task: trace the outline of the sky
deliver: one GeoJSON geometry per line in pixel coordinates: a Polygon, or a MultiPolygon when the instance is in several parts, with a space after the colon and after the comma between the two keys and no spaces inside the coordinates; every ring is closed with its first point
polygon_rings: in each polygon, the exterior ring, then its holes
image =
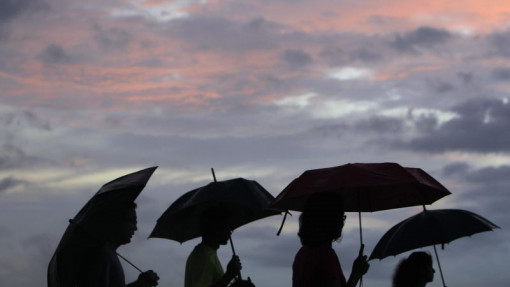
{"type": "MultiPolygon", "coordinates": [[[[453,193],[431,205],[428,209],[463,209],[478,213],[502,228],[454,241],[438,252],[447,286],[483,286],[506,287],[510,279],[509,209],[510,169],[510,5],[508,1],[454,0],[449,1],[349,0],[175,0],[7,0],[0,3],[0,286],[46,286],[46,268],[69,221],[103,184],[122,175],[152,166],[160,166],[137,201],[139,227],[132,243],[117,250],[143,270],[154,269],[161,277],[159,286],[183,286],[185,259],[199,240],[182,243],[148,237],[161,213],[180,195],[213,180],[209,169],[214,167],[218,181],[240,177],[257,181],[275,196],[305,170],[355,163],[396,162],[404,166],[423,168],[453,193]]],[[[280,237],[276,235],[282,216],[271,217],[234,230],[233,239],[243,264],[243,276],[250,276],[256,285],[268,287],[291,286],[293,258],[300,247],[297,233],[299,212],[288,218],[280,237]]],[[[362,214],[365,249],[368,256],[380,238],[391,226],[423,210],[419,206],[394,210],[362,214]]],[[[341,242],[333,244],[347,277],[359,248],[357,214],[349,213],[341,242]]],[[[374,261],[364,279],[364,287],[390,286],[394,266],[409,253],[374,261]]],[[[225,265],[232,253],[226,245],[217,253],[225,265]]],[[[138,271],[124,263],[127,281],[135,280],[138,271]]],[[[442,286],[439,273],[428,286],[442,286]]]]}

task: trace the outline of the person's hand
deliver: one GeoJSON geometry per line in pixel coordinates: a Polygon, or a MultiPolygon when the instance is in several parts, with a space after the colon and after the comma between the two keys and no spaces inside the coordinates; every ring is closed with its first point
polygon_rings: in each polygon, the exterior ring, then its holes
{"type": "Polygon", "coordinates": [[[232,258],[227,265],[226,272],[228,274],[234,277],[240,274],[240,270],[242,269],[242,265],[240,260],[238,256],[232,256],[232,258]]]}
{"type": "Polygon", "coordinates": [[[159,277],[153,270],[150,270],[139,274],[137,281],[137,285],[140,287],[148,287],[157,286],[160,278],[159,277]]]}
{"type": "Polygon", "coordinates": [[[360,248],[359,254],[358,256],[355,260],[353,264],[353,268],[352,273],[354,273],[357,277],[361,277],[362,275],[366,274],[370,266],[367,260],[367,256],[363,254],[364,248],[364,244],[362,244],[360,248]]]}

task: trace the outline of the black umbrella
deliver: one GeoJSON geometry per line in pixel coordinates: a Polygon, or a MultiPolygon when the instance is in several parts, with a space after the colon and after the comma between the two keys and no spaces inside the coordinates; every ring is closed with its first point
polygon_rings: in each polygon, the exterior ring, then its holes
{"type": "Polygon", "coordinates": [[[478,233],[492,230],[499,227],[483,217],[470,211],[454,209],[434,210],[426,210],[405,220],[397,224],[387,231],[377,244],[370,256],[369,260],[376,259],[381,259],[415,249],[428,246],[433,246],[443,282],[445,287],[444,279],[435,245],[439,244],[443,245],[462,237],[469,236],[478,233]]]}
{"type": "MultiPolygon", "coordinates": [[[[114,216],[119,211],[133,203],[144,188],[157,167],[151,167],[116,179],[104,185],[86,204],[70,222],[49,264],[47,278],[49,287],[72,287],[76,286],[80,270],[82,270],[87,264],[95,250],[101,247],[103,242],[99,228],[104,220],[110,216],[114,216]]],[[[142,271],[120,255],[118,255],[134,267],[141,272],[142,271]]]]}
{"type": "MultiPolygon", "coordinates": [[[[163,238],[173,240],[181,243],[201,236],[200,229],[200,216],[205,210],[215,207],[222,207],[229,211],[232,216],[228,224],[231,231],[248,223],[267,217],[280,214],[280,210],[272,209],[268,209],[269,204],[274,200],[274,197],[256,181],[239,178],[223,181],[217,181],[214,177],[215,181],[186,193],[179,198],[163,213],[159,219],[149,238],[163,238]]],[[[231,237],[230,240],[231,245],[234,256],[235,252],[231,237]]]]}
{"type": "Polygon", "coordinates": [[[232,216],[228,224],[230,229],[233,230],[248,223],[270,216],[280,214],[280,210],[272,209],[268,209],[269,205],[275,198],[257,182],[241,178],[223,181],[213,182],[193,190],[186,193],[179,198],[163,213],[159,219],[149,238],[163,238],[173,240],[181,243],[201,236],[200,229],[200,217],[203,211],[213,207],[223,207],[229,211],[232,216]]]}

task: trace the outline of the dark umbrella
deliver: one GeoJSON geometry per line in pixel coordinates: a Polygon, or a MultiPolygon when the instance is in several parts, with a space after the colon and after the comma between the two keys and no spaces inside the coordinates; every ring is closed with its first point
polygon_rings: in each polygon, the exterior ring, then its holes
{"type": "Polygon", "coordinates": [[[462,237],[469,236],[478,233],[492,230],[499,227],[483,217],[470,211],[454,209],[445,209],[443,210],[426,210],[403,221],[394,226],[388,231],[384,235],[379,241],[370,256],[369,260],[376,259],[381,259],[415,249],[428,246],[434,246],[435,253],[443,283],[445,287],[444,279],[435,245],[439,243],[443,245],[462,237]]]}
{"type": "MultiPolygon", "coordinates": [[[[87,264],[90,259],[93,252],[102,246],[103,242],[100,231],[101,223],[107,218],[114,215],[122,209],[134,202],[146,185],[148,181],[157,167],[153,167],[123,176],[105,184],[86,204],[70,222],[49,264],[47,278],[49,287],[72,287],[76,286],[79,274],[87,264]]],[[[141,272],[138,268],[121,256],[118,255],[134,267],[141,272]]]]}
{"type": "Polygon", "coordinates": [[[424,171],[418,168],[405,168],[396,163],[355,163],[335,167],[318,169],[305,171],[302,175],[291,182],[276,198],[271,206],[279,209],[301,211],[307,199],[313,194],[319,192],[337,192],[343,199],[345,212],[359,212],[360,232],[360,238],[362,243],[361,222],[361,212],[370,212],[430,204],[445,196],[451,194],[445,187],[424,171]]]}
{"type": "MultiPolygon", "coordinates": [[[[268,209],[269,204],[274,200],[273,196],[258,183],[255,181],[240,178],[223,181],[212,182],[202,187],[193,190],[186,193],[176,200],[161,216],[157,221],[157,223],[149,238],[163,238],[173,240],[181,243],[201,236],[200,229],[200,216],[206,210],[213,207],[222,207],[229,211],[232,216],[228,224],[231,231],[248,223],[270,216],[280,214],[281,211],[273,209],[268,209]]],[[[232,250],[235,256],[235,251],[231,237],[230,240],[232,250]]]]}

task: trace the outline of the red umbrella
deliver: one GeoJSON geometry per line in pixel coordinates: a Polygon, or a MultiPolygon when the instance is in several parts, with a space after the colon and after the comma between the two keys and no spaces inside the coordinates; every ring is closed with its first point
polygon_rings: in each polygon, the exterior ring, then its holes
{"type": "Polygon", "coordinates": [[[319,192],[336,192],[344,199],[344,210],[348,212],[360,212],[360,237],[362,242],[361,223],[361,212],[370,212],[430,204],[445,196],[451,194],[444,186],[424,171],[418,168],[409,168],[403,167],[396,163],[355,163],[334,167],[310,170],[306,171],[299,177],[293,180],[275,199],[270,207],[286,210],[302,211],[306,200],[313,194],[319,192]]]}

